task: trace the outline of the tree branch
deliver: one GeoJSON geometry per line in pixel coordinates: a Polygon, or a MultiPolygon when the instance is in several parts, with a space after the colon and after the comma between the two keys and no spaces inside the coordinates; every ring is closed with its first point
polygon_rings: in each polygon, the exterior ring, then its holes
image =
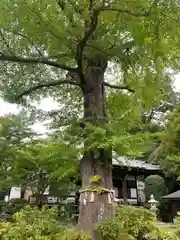
{"type": "Polygon", "coordinates": [[[79,43],[78,45],[77,56],[79,61],[81,61],[82,55],[87,42],[92,35],[95,30],[96,30],[98,23],[98,16],[100,12],[99,10],[94,10],[92,13],[92,17],[91,22],[89,27],[85,29],[85,33],[83,38],[82,39],[79,43]]]}
{"type": "Polygon", "coordinates": [[[113,85],[110,84],[106,82],[104,82],[104,85],[107,87],[120,90],[126,90],[132,93],[136,92],[135,91],[135,90],[130,88],[127,86],[113,85]]]}
{"type": "Polygon", "coordinates": [[[150,12],[149,11],[147,12],[143,11],[138,13],[133,12],[126,9],[115,8],[109,7],[103,7],[105,8],[100,8],[99,11],[101,12],[105,11],[109,11],[123,13],[136,17],[145,17],[150,16],[150,12]]]}
{"type": "Polygon", "coordinates": [[[84,82],[84,77],[82,63],[82,58],[83,52],[89,39],[95,31],[97,27],[98,23],[98,16],[100,12],[99,10],[94,10],[93,13],[90,26],[88,26],[90,27],[85,29],[84,37],[82,39],[79,43],[77,47],[77,61],[79,69],[80,78],[83,82],[82,83],[84,82]]]}
{"type": "Polygon", "coordinates": [[[62,80],[58,81],[52,81],[47,83],[43,83],[32,87],[26,90],[14,98],[17,100],[18,100],[24,96],[26,96],[37,90],[44,88],[53,87],[53,86],[57,86],[65,84],[74,85],[76,86],[80,86],[80,84],[74,81],[70,80],[62,80]]]}
{"type": "Polygon", "coordinates": [[[0,60],[3,61],[16,62],[18,63],[31,64],[29,63],[34,64],[43,64],[59,68],[65,70],[75,72],[77,72],[77,68],[73,68],[63,64],[58,64],[60,63],[50,60],[49,60],[45,58],[26,58],[15,56],[7,55],[1,52],[0,53],[0,60]]]}
{"type": "Polygon", "coordinates": [[[41,51],[40,50],[33,42],[29,37],[21,33],[16,32],[18,33],[13,33],[12,31],[12,34],[16,35],[24,39],[27,39],[32,46],[33,47],[35,48],[39,55],[39,56],[44,57],[41,51]]]}
{"type": "Polygon", "coordinates": [[[78,47],[78,59],[80,62],[82,55],[82,54],[86,45],[87,42],[95,30],[96,30],[98,22],[98,17],[99,11],[94,11],[93,16],[92,22],[90,27],[85,32],[83,39],[79,42],[78,47]]]}
{"type": "Polygon", "coordinates": [[[64,8],[65,10],[66,5],[66,1],[62,0],[57,0],[57,4],[63,12],[64,8]]]}
{"type": "Polygon", "coordinates": [[[154,1],[150,7],[148,13],[150,14],[152,9],[154,8],[152,7],[157,7],[157,6],[159,2],[159,0],[154,0],[154,1]]]}
{"type": "Polygon", "coordinates": [[[82,58],[83,52],[86,46],[89,39],[95,31],[97,27],[98,23],[98,17],[101,12],[106,11],[111,11],[128,14],[137,17],[146,17],[150,15],[150,13],[148,12],[142,11],[144,12],[135,13],[125,9],[116,8],[106,7],[101,7],[97,9],[96,9],[93,11],[92,16],[91,23],[89,27],[85,29],[85,33],[83,38],[82,39],[79,43],[77,47],[77,63],[78,63],[80,79],[81,79],[82,83],[84,82],[84,77],[82,67],[82,58]]]}

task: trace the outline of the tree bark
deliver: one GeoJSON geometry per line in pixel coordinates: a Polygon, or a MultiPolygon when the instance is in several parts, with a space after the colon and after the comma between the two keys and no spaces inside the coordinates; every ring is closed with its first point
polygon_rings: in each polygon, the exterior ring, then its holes
{"type": "MultiPolygon", "coordinates": [[[[80,193],[79,214],[79,222],[78,226],[83,230],[87,231],[91,231],[94,224],[105,219],[106,218],[112,216],[114,213],[114,205],[113,203],[114,197],[111,191],[113,187],[112,180],[112,152],[110,148],[108,149],[97,148],[95,149],[91,149],[85,152],[83,157],[81,161],[81,177],[82,185],[80,193]],[[99,176],[100,178],[93,188],[89,188],[91,184],[94,184],[89,180],[94,176],[99,176]],[[105,189],[105,191],[99,192],[98,189],[105,189]]],[[[104,74],[107,62],[103,63],[103,67],[101,63],[96,64],[92,63],[88,63],[88,67],[87,72],[85,78],[86,83],[84,89],[84,124],[86,125],[87,122],[96,125],[101,125],[107,122],[107,111],[105,103],[104,78],[104,74]]],[[[84,146],[86,151],[90,144],[91,144],[88,140],[88,136],[85,136],[84,146]]]]}
{"type": "Polygon", "coordinates": [[[43,196],[41,194],[37,193],[35,195],[36,202],[36,206],[41,207],[42,203],[43,196]]]}

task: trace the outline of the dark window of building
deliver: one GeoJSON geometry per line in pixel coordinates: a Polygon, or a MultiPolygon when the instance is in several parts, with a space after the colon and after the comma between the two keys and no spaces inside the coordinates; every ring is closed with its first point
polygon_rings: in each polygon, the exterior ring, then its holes
{"type": "Polygon", "coordinates": [[[136,181],[134,180],[127,180],[127,188],[136,188],[136,181]]]}

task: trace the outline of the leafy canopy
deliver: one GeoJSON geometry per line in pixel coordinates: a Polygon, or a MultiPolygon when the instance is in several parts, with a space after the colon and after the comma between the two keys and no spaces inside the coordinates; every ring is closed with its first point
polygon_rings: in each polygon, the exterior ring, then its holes
{"type": "Polygon", "coordinates": [[[179,118],[180,110],[179,105],[177,105],[177,107],[171,112],[167,115],[166,122],[166,126],[165,130],[161,133],[159,137],[160,141],[159,145],[151,155],[150,158],[151,160],[158,161],[164,168],[167,173],[179,174],[180,168],[180,150],[179,152],[180,146],[180,116],[179,118]]]}
{"type": "MultiPolygon", "coordinates": [[[[82,118],[82,91],[84,87],[84,76],[87,72],[89,61],[94,59],[111,63],[107,69],[104,84],[107,89],[113,89],[112,91],[107,90],[109,115],[113,131],[107,131],[107,126],[98,128],[94,131],[89,125],[87,131],[93,131],[92,138],[97,140],[92,147],[106,147],[110,145],[118,151],[132,155],[136,151],[147,136],[146,132],[133,137],[128,130],[135,125],[141,125],[140,113],[160,104],[160,99],[164,99],[166,94],[168,77],[167,69],[178,70],[180,54],[178,45],[180,36],[179,21],[180,7],[178,1],[167,0],[161,1],[148,0],[132,1],[126,0],[120,1],[106,1],[100,0],[96,1],[82,0],[75,1],[51,0],[40,1],[36,0],[15,1],[1,0],[0,5],[0,12],[1,16],[0,25],[0,42],[1,78],[0,85],[5,98],[12,101],[26,100],[26,104],[30,104],[31,100],[50,95],[62,105],[57,123],[67,125],[82,118]],[[67,71],[78,76],[73,78],[66,75],[67,71]],[[138,143],[132,152],[133,144],[138,143]]],[[[71,126],[63,133],[78,133],[71,126]]],[[[80,134],[74,134],[72,138],[74,142],[80,134]]],[[[82,144],[82,132],[79,140],[75,142],[82,144]]]]}
{"type": "Polygon", "coordinates": [[[0,117],[0,157],[1,161],[0,168],[0,183],[1,189],[8,187],[11,182],[11,181],[10,177],[12,173],[11,171],[13,163],[17,156],[17,152],[22,145],[24,141],[24,140],[28,138],[30,142],[31,139],[34,135],[32,131],[30,130],[29,123],[28,119],[21,113],[21,115],[15,116],[6,116],[0,117]]]}
{"type": "MultiPolygon", "coordinates": [[[[62,0],[46,0],[42,2],[38,0],[24,1],[13,1],[3,0],[1,3],[1,52],[0,59],[3,61],[10,61],[11,63],[2,63],[2,74],[4,78],[1,83],[7,98],[13,100],[18,98],[23,95],[27,95],[43,88],[53,86],[53,88],[45,89],[53,95],[58,94],[61,84],[60,80],[64,80],[64,70],[77,72],[76,67],[78,67],[78,71],[86,71],[87,63],[86,59],[96,58],[105,59],[118,64],[121,70],[123,76],[117,76],[118,81],[135,88],[138,86],[142,89],[142,95],[154,98],[154,90],[158,95],[160,93],[164,67],[178,68],[179,53],[177,47],[179,39],[179,6],[178,1],[154,1],[150,0],[132,1],[100,1],[70,1],[66,2],[62,0]],[[26,65],[16,64],[16,62],[26,63],[26,65]],[[8,73],[8,79],[4,80],[8,73]],[[43,63],[40,65],[35,63],[43,63]]],[[[64,81],[72,85],[78,85],[78,82],[64,81]]],[[[48,94],[44,90],[43,94],[48,94]]]]}
{"type": "Polygon", "coordinates": [[[1,159],[0,174],[0,181],[1,191],[6,192],[10,186],[21,186],[24,190],[27,186],[31,188],[34,194],[43,195],[47,187],[50,187],[50,191],[52,195],[58,196],[63,198],[68,196],[69,192],[74,191],[74,182],[78,175],[77,171],[79,162],[77,149],[72,144],[71,146],[59,139],[55,140],[51,138],[44,139],[34,139],[38,137],[30,130],[28,119],[24,119],[19,116],[8,116],[0,118],[0,155],[1,159]]]}

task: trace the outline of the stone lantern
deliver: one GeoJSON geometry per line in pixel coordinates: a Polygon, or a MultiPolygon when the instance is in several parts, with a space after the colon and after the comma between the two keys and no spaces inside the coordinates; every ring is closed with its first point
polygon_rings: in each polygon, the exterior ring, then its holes
{"type": "Polygon", "coordinates": [[[153,194],[151,194],[150,199],[148,202],[149,203],[151,207],[150,206],[150,211],[154,213],[155,214],[156,214],[158,209],[157,208],[158,201],[156,201],[153,194]]]}

